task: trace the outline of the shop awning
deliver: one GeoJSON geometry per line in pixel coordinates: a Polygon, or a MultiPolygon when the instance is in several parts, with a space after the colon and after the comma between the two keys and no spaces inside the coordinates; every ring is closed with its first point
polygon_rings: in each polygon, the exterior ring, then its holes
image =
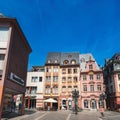
{"type": "Polygon", "coordinates": [[[52,98],[50,98],[43,101],[48,103],[50,102],[51,103],[57,103],[57,101],[52,98]]]}

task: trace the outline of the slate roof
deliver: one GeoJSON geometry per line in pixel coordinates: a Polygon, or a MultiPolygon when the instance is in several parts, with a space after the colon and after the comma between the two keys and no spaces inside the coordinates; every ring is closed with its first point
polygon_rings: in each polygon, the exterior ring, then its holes
{"type": "Polygon", "coordinates": [[[58,64],[59,62],[60,64],[61,54],[60,52],[49,52],[46,59],[46,63],[47,63],[49,59],[50,61],[50,63],[55,63],[55,60],[58,60],[58,64]]]}
{"type": "Polygon", "coordinates": [[[66,59],[67,60],[70,62],[66,65],[69,65],[71,61],[71,60],[75,60],[77,65],[78,63],[79,65],[79,53],[77,52],[67,52],[69,53],[60,52],[62,53],[58,52],[49,52],[46,59],[46,63],[47,63],[49,59],[51,64],[56,62],[54,61],[57,60],[59,61],[57,62],[61,65],[63,65],[63,63],[66,59]]]}
{"type": "Polygon", "coordinates": [[[86,53],[88,54],[81,54],[79,55],[80,61],[80,67],[83,72],[85,70],[86,62],[90,60],[90,59],[94,61],[95,61],[96,67],[99,71],[100,69],[100,68],[95,60],[95,59],[91,53],[86,53]]]}
{"type": "Polygon", "coordinates": [[[66,53],[61,53],[61,60],[60,64],[63,65],[63,63],[66,59],[67,60],[69,61],[68,65],[71,64],[71,61],[74,60],[76,61],[76,64],[79,64],[79,53],[77,52],[70,52],[66,53]]]}

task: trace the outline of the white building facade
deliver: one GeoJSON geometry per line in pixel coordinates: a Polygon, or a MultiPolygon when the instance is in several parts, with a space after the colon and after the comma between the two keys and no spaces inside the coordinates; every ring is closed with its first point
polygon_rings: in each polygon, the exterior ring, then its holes
{"type": "Polygon", "coordinates": [[[25,107],[27,108],[31,108],[42,109],[44,104],[43,103],[43,92],[44,86],[43,88],[44,84],[44,67],[36,66],[34,66],[31,71],[28,72],[27,75],[26,91],[25,98],[26,98],[25,103],[25,107]]]}

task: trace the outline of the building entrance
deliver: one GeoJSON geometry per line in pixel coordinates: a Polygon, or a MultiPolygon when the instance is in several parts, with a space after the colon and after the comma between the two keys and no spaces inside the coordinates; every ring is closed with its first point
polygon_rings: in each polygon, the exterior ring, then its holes
{"type": "Polygon", "coordinates": [[[36,99],[26,99],[25,102],[25,107],[28,108],[36,108],[36,99]]]}
{"type": "Polygon", "coordinates": [[[96,101],[95,100],[91,100],[90,103],[90,107],[93,111],[94,110],[97,108],[96,105],[96,101]]]}

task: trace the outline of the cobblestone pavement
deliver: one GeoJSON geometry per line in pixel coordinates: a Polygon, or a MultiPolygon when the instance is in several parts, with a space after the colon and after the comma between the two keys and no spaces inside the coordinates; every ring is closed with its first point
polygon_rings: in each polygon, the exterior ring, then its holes
{"type": "MultiPolygon", "coordinates": [[[[103,117],[101,117],[101,114],[97,111],[86,111],[78,112],[78,114],[77,115],[72,112],[67,110],[65,111],[36,111],[28,110],[30,111],[26,111],[25,114],[25,115],[19,116],[15,116],[9,117],[10,116],[5,117],[8,118],[10,120],[120,120],[120,113],[116,112],[108,111],[105,112],[105,116],[103,117]]],[[[1,119],[4,120],[5,120],[5,118],[1,119]]]]}

